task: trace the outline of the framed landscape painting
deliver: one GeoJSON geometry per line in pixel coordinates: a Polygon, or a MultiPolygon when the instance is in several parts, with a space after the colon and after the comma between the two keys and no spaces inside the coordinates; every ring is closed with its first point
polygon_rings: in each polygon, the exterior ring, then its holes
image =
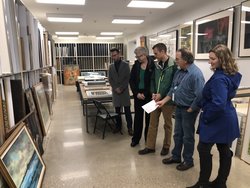
{"type": "Polygon", "coordinates": [[[178,48],[185,48],[189,49],[192,53],[193,49],[193,23],[188,23],[190,24],[185,24],[180,26],[179,33],[179,43],[178,48]]]}
{"type": "Polygon", "coordinates": [[[240,43],[239,56],[250,56],[250,1],[248,1],[243,3],[242,2],[241,11],[241,20],[240,37],[240,43]]]}
{"type": "Polygon", "coordinates": [[[195,37],[195,44],[196,42],[195,49],[195,58],[198,59],[208,59],[208,54],[209,50],[216,46],[218,44],[223,44],[230,48],[231,49],[232,40],[233,22],[233,9],[229,9],[224,11],[216,13],[212,15],[199,19],[198,18],[195,22],[195,32],[196,30],[195,37]]]}
{"type": "Polygon", "coordinates": [[[10,187],[41,187],[43,178],[45,171],[45,165],[37,150],[27,129],[22,122],[16,129],[10,137],[9,137],[1,148],[0,152],[1,172],[6,177],[6,181],[10,187]]]}

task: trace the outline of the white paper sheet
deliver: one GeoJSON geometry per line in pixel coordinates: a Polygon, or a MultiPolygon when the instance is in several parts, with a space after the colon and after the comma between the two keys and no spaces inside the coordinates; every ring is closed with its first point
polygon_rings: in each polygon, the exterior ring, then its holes
{"type": "Polygon", "coordinates": [[[148,113],[148,114],[155,110],[155,109],[159,106],[155,104],[157,103],[153,100],[151,100],[151,101],[141,107],[148,113]]]}

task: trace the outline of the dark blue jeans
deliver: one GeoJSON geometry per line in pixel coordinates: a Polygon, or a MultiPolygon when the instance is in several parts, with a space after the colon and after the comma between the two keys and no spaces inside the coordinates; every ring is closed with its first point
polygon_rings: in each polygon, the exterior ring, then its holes
{"type": "Polygon", "coordinates": [[[173,150],[172,151],[173,158],[177,160],[181,160],[181,153],[182,155],[184,160],[187,164],[193,164],[194,143],[195,143],[194,137],[195,127],[195,123],[198,113],[198,111],[191,112],[187,112],[188,107],[181,107],[177,106],[175,114],[175,122],[174,135],[174,139],[175,145],[173,150]],[[182,149],[183,149],[183,153],[182,154],[182,149]]]}

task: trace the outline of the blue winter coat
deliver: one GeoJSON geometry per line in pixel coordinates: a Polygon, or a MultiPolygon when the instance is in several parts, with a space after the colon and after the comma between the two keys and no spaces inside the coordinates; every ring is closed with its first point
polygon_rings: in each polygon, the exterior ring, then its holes
{"type": "Polygon", "coordinates": [[[203,111],[200,116],[199,131],[200,141],[206,143],[224,143],[231,144],[234,139],[240,135],[236,110],[232,104],[231,100],[235,95],[240,82],[242,76],[239,72],[234,75],[229,75],[225,74],[222,70],[216,70],[212,76],[207,82],[204,87],[203,92],[203,97],[201,105],[202,111],[203,111]]]}

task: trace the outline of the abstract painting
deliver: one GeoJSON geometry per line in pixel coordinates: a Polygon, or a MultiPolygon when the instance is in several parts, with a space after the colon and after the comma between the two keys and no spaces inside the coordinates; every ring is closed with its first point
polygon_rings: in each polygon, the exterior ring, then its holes
{"type": "Polygon", "coordinates": [[[195,22],[196,28],[195,39],[196,37],[195,54],[195,58],[198,59],[208,59],[208,54],[209,50],[216,46],[218,44],[223,44],[230,48],[231,50],[233,23],[233,9],[229,9],[224,11],[196,20],[195,22]]]}

